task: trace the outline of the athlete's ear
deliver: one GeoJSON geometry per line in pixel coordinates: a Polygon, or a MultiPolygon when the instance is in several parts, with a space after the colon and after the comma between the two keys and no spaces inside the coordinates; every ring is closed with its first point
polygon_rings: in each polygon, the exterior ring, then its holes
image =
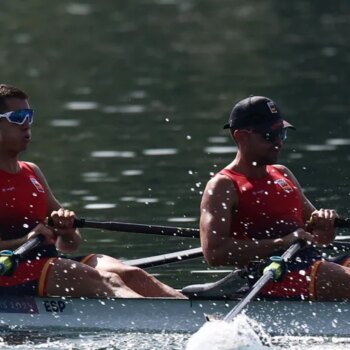
{"type": "Polygon", "coordinates": [[[236,142],[238,144],[240,144],[246,140],[249,136],[249,131],[247,130],[240,129],[238,130],[233,130],[232,129],[231,134],[233,138],[236,142]]]}

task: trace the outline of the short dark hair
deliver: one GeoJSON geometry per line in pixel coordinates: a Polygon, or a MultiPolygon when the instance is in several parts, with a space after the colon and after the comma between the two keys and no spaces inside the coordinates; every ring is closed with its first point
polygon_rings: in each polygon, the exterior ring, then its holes
{"type": "Polygon", "coordinates": [[[18,88],[17,87],[5,84],[0,84],[0,113],[4,113],[7,112],[8,107],[7,106],[7,99],[14,98],[22,99],[24,100],[28,99],[28,95],[23,91],[18,88]]]}

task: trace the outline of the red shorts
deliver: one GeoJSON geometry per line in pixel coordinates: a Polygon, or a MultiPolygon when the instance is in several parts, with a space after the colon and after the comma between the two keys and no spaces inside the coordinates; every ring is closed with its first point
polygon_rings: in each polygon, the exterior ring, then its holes
{"type": "MultiPolygon", "coordinates": [[[[18,266],[13,275],[9,276],[0,276],[0,295],[24,295],[47,296],[47,282],[50,271],[54,263],[59,258],[55,257],[50,258],[34,259],[33,260],[21,261],[18,266]]],[[[80,258],[73,258],[72,260],[78,261],[85,264],[95,254],[93,254],[80,258]]]]}
{"type": "MultiPolygon", "coordinates": [[[[287,298],[311,300],[317,300],[317,290],[316,285],[319,268],[325,260],[318,260],[313,262],[309,265],[299,269],[299,268],[291,270],[283,277],[282,281],[278,282],[271,281],[261,290],[260,296],[270,298],[287,298]]],[[[342,257],[335,262],[343,266],[350,267],[350,257],[342,257]]]]}

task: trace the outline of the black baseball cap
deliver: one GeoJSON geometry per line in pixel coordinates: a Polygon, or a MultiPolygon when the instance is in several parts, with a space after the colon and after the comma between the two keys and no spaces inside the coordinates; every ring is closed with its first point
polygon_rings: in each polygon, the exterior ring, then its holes
{"type": "Polygon", "coordinates": [[[269,98],[262,96],[254,96],[252,95],[238,102],[233,108],[230,115],[228,123],[224,125],[224,129],[229,129],[233,130],[247,128],[247,127],[263,131],[270,131],[282,128],[289,128],[296,129],[293,125],[283,119],[280,110],[274,101],[269,98]]]}

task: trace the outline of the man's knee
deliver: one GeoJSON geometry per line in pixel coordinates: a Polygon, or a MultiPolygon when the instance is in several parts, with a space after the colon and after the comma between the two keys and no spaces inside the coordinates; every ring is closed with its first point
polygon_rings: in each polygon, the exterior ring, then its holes
{"type": "Polygon", "coordinates": [[[152,275],[150,275],[140,268],[136,267],[128,267],[128,269],[124,269],[126,270],[120,272],[120,276],[123,281],[128,285],[130,281],[134,280],[138,280],[141,282],[146,276],[146,278],[152,275]]]}
{"type": "Polygon", "coordinates": [[[103,283],[112,287],[120,287],[125,286],[125,284],[121,277],[117,274],[113,272],[103,271],[98,271],[98,273],[102,282],[103,283]]]}

